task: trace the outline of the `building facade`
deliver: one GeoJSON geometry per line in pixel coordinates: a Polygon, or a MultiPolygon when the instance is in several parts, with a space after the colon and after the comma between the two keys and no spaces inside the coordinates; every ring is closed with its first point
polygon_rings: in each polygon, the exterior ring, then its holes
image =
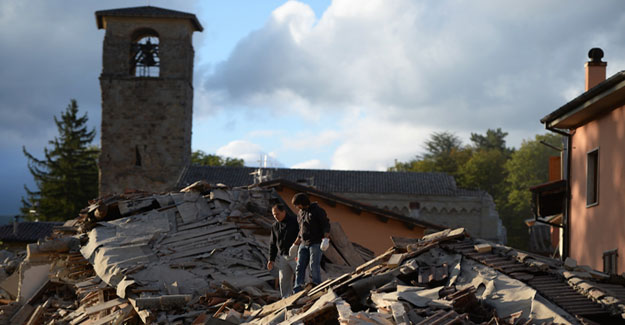
{"type": "Polygon", "coordinates": [[[192,81],[194,52],[192,45],[192,33],[203,29],[194,14],[153,7],[140,7],[97,11],[96,16],[98,29],[106,29],[103,46],[103,67],[100,79],[102,106],[100,173],[100,195],[122,192],[127,189],[148,190],[156,192],[173,189],[184,167],[190,163],[193,95],[192,81]]]}
{"type": "MultiPolygon", "coordinates": [[[[578,97],[541,119],[547,129],[564,135],[566,139],[563,166],[567,195],[563,196],[564,256],[573,258],[580,264],[584,264],[608,273],[622,273],[625,269],[625,260],[620,256],[625,250],[625,224],[622,220],[625,209],[625,122],[625,72],[621,71],[606,80],[606,63],[601,61],[604,53],[599,49],[592,49],[589,53],[590,60],[586,65],[586,91],[578,97]]],[[[555,207],[560,203],[550,204],[555,207]]]]}

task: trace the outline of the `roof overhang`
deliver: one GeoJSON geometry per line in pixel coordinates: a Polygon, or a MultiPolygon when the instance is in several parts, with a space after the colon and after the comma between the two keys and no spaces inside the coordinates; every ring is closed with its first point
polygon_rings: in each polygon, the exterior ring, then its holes
{"type": "Polygon", "coordinates": [[[613,76],[597,85],[541,119],[541,123],[543,123],[547,129],[553,129],[568,130],[574,129],[618,107],[625,105],[625,71],[621,71],[613,76]]]}
{"type": "Polygon", "coordinates": [[[181,19],[188,20],[193,27],[194,31],[203,32],[203,27],[197,18],[194,14],[173,10],[150,6],[144,6],[140,7],[135,7],[105,10],[96,11],[95,14],[96,18],[96,22],[98,29],[106,29],[106,17],[139,18],[152,18],[181,19]]]}

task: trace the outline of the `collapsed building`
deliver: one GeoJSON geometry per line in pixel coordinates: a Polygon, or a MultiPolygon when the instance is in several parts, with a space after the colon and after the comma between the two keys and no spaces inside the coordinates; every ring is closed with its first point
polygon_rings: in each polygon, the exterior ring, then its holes
{"type": "MultiPolygon", "coordinates": [[[[463,227],[478,237],[501,243],[506,243],[506,230],[497,211],[491,195],[485,191],[459,188],[453,176],[445,173],[435,172],[394,172],[339,170],[237,167],[205,166],[190,165],[185,167],[178,182],[179,189],[199,180],[205,180],[212,183],[223,183],[232,186],[246,186],[250,184],[265,186],[286,182],[356,201],[392,212],[421,223],[432,223],[450,228],[463,227]]],[[[289,201],[288,193],[278,191],[285,201],[289,201]]]]}
{"type": "Polygon", "coordinates": [[[376,258],[364,247],[351,243],[334,223],[331,249],[325,252],[322,264],[324,282],[285,299],[280,299],[276,286],[276,274],[266,270],[271,203],[280,200],[274,190],[258,188],[235,188],[197,183],[180,192],[160,193],[131,192],[97,199],[76,218],[55,229],[53,234],[44,241],[29,245],[26,254],[2,255],[0,265],[5,273],[0,284],[0,324],[112,324],[135,323],[188,324],[265,324],[318,323],[369,324],[445,324],[468,323],[513,324],[556,323],[571,324],[624,323],[625,303],[624,279],[575,265],[573,261],[562,262],[518,251],[502,245],[471,237],[464,229],[447,230],[418,238],[393,238],[394,246],[376,258]],[[361,260],[346,263],[346,255],[359,255],[361,260]]]}
{"type": "MultiPolygon", "coordinates": [[[[137,192],[100,198],[83,211],[80,217],[57,227],[49,240],[29,245],[24,259],[17,268],[12,259],[14,273],[0,284],[5,304],[2,313],[5,321],[12,324],[37,322],[43,319],[77,324],[95,318],[103,324],[114,319],[121,321],[136,317],[146,323],[153,322],[170,323],[195,317],[207,310],[207,304],[224,303],[215,297],[227,299],[234,295],[242,301],[234,299],[228,310],[233,314],[245,300],[246,308],[256,308],[279,299],[274,283],[277,276],[266,269],[268,255],[269,231],[273,219],[270,213],[271,204],[280,200],[272,190],[214,187],[201,182],[180,192],[160,194],[137,192]],[[58,295],[60,289],[64,294],[58,295]]],[[[354,269],[359,264],[373,257],[373,253],[365,248],[346,241],[339,224],[332,224],[332,244],[326,255],[323,267],[323,278],[334,277],[354,269]]]]}

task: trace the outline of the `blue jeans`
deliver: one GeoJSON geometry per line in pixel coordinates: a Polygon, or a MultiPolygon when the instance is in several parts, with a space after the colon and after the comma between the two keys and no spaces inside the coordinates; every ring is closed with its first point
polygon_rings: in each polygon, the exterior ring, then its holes
{"type": "Polygon", "coordinates": [[[305,284],[306,276],[306,270],[310,265],[312,282],[315,284],[321,283],[321,275],[320,264],[322,256],[322,252],[320,248],[320,244],[313,244],[309,246],[305,246],[304,244],[300,244],[298,251],[298,259],[296,267],[296,272],[294,294],[302,290],[305,284]]]}

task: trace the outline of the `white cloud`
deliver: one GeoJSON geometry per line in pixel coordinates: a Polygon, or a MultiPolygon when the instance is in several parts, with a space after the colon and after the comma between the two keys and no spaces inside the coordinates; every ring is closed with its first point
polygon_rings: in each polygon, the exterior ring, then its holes
{"type": "Polygon", "coordinates": [[[243,159],[246,166],[258,166],[261,158],[263,154],[262,148],[257,144],[248,141],[242,140],[234,140],[216,150],[216,154],[221,156],[228,157],[243,159]]]}
{"type": "Polygon", "coordinates": [[[383,171],[394,165],[394,160],[403,161],[410,160],[423,151],[422,145],[432,132],[441,130],[430,129],[426,126],[406,123],[397,123],[382,119],[376,116],[361,119],[347,128],[345,138],[332,157],[331,169],[366,170],[376,170],[383,171]]]}
{"type": "Polygon", "coordinates": [[[299,169],[325,169],[329,167],[319,159],[312,159],[314,160],[310,160],[298,163],[290,167],[290,168],[299,169]]]}
{"type": "Polygon", "coordinates": [[[234,140],[216,150],[216,154],[220,156],[243,159],[245,166],[259,166],[261,165],[269,167],[282,167],[282,163],[278,161],[275,153],[273,152],[266,153],[261,146],[246,140],[234,140]]]}
{"type": "Polygon", "coordinates": [[[290,137],[284,137],[282,141],[285,149],[292,150],[312,150],[328,147],[343,138],[342,132],[337,130],[331,130],[311,131],[300,132],[290,137]]]}
{"type": "MultiPolygon", "coordinates": [[[[588,48],[601,46],[609,53],[625,53],[625,40],[620,35],[625,25],[625,2],[613,0],[590,6],[584,1],[526,1],[509,5],[495,1],[467,2],[396,0],[391,2],[382,0],[334,0],[322,17],[316,17],[307,5],[292,0],[275,10],[266,25],[240,41],[229,58],[205,76],[201,90],[214,97],[214,105],[271,107],[283,114],[294,114],[306,119],[316,119],[327,112],[346,111],[356,107],[367,116],[385,119],[381,124],[390,125],[394,122],[419,124],[433,130],[448,130],[462,135],[500,127],[510,134],[508,141],[515,146],[541,128],[538,119],[565,103],[562,95],[583,90],[583,66],[588,48]]],[[[342,156],[347,149],[343,145],[335,156],[342,156]]],[[[357,143],[363,139],[345,139],[344,143],[357,143]]],[[[407,137],[414,131],[397,134],[407,137]]],[[[364,123],[357,118],[353,124],[364,123]]],[[[370,131],[383,136],[384,132],[370,131]]],[[[332,166],[345,166],[334,162],[332,166]]]]}
{"type": "Polygon", "coordinates": [[[291,36],[296,43],[300,43],[305,36],[310,32],[316,20],[314,11],[306,4],[296,1],[287,1],[285,4],[273,11],[271,21],[276,23],[278,27],[287,26],[291,36]]]}

